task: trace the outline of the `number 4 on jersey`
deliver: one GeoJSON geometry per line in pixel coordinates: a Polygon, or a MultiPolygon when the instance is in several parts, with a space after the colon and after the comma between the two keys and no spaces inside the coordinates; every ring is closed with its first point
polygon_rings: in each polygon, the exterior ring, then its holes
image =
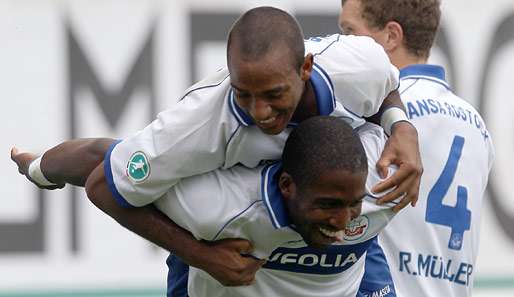
{"type": "Polygon", "coordinates": [[[441,175],[437,180],[433,187],[430,191],[427,200],[427,207],[425,220],[430,223],[447,226],[451,228],[451,233],[448,246],[449,249],[460,250],[462,247],[464,232],[470,229],[471,215],[471,211],[467,209],[467,188],[459,185],[457,188],[457,202],[455,206],[450,206],[443,204],[443,200],[447,193],[454,179],[455,175],[462,152],[464,142],[464,138],[460,136],[455,136],[450,151],[449,156],[441,175]]]}

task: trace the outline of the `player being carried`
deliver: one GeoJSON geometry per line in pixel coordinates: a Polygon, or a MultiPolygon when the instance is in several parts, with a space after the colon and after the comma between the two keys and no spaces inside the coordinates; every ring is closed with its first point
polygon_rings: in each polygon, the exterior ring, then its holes
{"type": "Polygon", "coordinates": [[[246,12],[235,24],[230,33],[227,48],[228,70],[222,70],[190,88],[176,105],[160,114],[155,121],[138,133],[112,145],[111,139],[79,139],[66,142],[48,151],[42,157],[12,149],[12,157],[19,167],[19,171],[40,187],[52,189],[69,183],[86,187],[90,199],[100,208],[126,227],[168,250],[172,250],[190,264],[207,271],[223,283],[230,284],[243,278],[252,278],[252,272],[239,274],[247,266],[257,269],[258,265],[250,259],[240,256],[241,249],[250,250],[248,242],[232,241],[209,245],[196,241],[176,226],[165,216],[149,205],[164,194],[182,178],[207,172],[220,168],[229,168],[238,163],[254,168],[263,160],[278,160],[285,141],[293,126],[314,115],[329,115],[346,119],[354,128],[363,125],[365,116],[381,123],[390,136],[377,166],[381,175],[385,176],[388,166],[394,162],[400,169],[390,178],[372,189],[378,191],[397,186],[380,201],[387,202],[404,195],[396,210],[416,201],[422,169],[417,144],[417,132],[406,119],[396,88],[398,84],[398,71],[389,61],[382,48],[368,38],[337,35],[309,40],[304,43],[303,35],[296,21],[286,12],[270,7],[259,7],[246,12]],[[141,168],[127,171],[130,162],[144,163],[141,168]],[[119,205],[140,207],[128,209],[119,205]]]}

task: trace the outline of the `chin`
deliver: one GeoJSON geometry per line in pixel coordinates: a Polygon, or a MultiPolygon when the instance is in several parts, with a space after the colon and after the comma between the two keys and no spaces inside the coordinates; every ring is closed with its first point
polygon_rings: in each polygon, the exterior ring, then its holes
{"type": "Polygon", "coordinates": [[[281,127],[277,128],[272,128],[266,129],[260,128],[261,131],[266,134],[271,135],[277,135],[284,131],[286,127],[281,127]]]}
{"type": "Polygon", "coordinates": [[[307,239],[304,238],[304,240],[309,247],[321,250],[328,248],[331,245],[324,242],[320,242],[312,239],[311,238],[307,239]]]}

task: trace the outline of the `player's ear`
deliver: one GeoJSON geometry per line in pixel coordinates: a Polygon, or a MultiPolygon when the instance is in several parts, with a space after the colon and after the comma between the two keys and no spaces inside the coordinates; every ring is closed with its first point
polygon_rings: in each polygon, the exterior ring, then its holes
{"type": "Polygon", "coordinates": [[[308,53],[305,57],[302,65],[300,70],[300,74],[302,81],[306,81],[311,78],[310,77],[312,72],[314,62],[313,61],[313,55],[310,53],[308,53]]]}
{"type": "Polygon", "coordinates": [[[294,198],[296,189],[296,186],[291,176],[291,175],[286,172],[282,172],[279,178],[278,185],[282,195],[285,199],[290,199],[294,198]]]}
{"type": "Polygon", "coordinates": [[[403,29],[401,25],[397,22],[395,21],[389,21],[385,26],[384,31],[385,31],[387,35],[386,37],[385,44],[383,45],[386,52],[391,52],[395,50],[397,48],[402,45],[404,36],[403,33],[403,29]]]}

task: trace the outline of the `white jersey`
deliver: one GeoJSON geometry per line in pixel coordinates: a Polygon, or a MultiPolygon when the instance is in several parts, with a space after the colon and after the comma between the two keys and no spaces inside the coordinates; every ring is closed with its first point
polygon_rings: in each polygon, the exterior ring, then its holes
{"type": "MultiPolygon", "coordinates": [[[[367,248],[376,237],[377,233],[387,224],[394,215],[389,206],[376,206],[376,197],[369,196],[364,200],[361,215],[350,223],[346,228],[343,242],[323,250],[318,250],[307,247],[300,234],[291,228],[289,220],[278,185],[278,177],[280,173],[280,162],[257,169],[250,169],[239,165],[227,170],[217,170],[205,174],[183,179],[167,192],[166,196],[156,201],[155,205],[175,222],[192,233],[197,239],[214,240],[229,238],[242,238],[253,242],[254,250],[251,256],[268,260],[267,264],[256,273],[256,281],[252,286],[234,287],[225,287],[205,272],[191,267],[189,271],[188,291],[189,297],[208,296],[245,296],[249,297],[266,296],[320,296],[355,297],[364,269],[364,256],[367,248]]],[[[382,128],[371,124],[367,124],[359,130],[368,158],[369,171],[366,185],[368,193],[371,186],[380,181],[375,166],[386,140],[382,128]]]]}
{"type": "Polygon", "coordinates": [[[491,138],[481,117],[472,106],[452,93],[444,77],[444,68],[432,65],[413,65],[401,70],[401,82],[400,93],[408,112],[409,118],[418,130],[421,156],[424,166],[424,171],[421,181],[419,200],[416,207],[404,209],[382,233],[379,238],[390,266],[398,296],[437,296],[454,297],[471,296],[475,262],[478,250],[482,202],[494,156],[491,138]]]}
{"type": "MultiPolygon", "coordinates": [[[[171,108],[159,114],[157,119],[141,131],[109,149],[105,162],[105,172],[111,191],[116,199],[124,206],[140,206],[148,204],[160,197],[181,178],[203,173],[219,168],[228,168],[240,163],[248,167],[256,167],[263,160],[274,160],[279,159],[286,139],[295,123],[278,135],[267,135],[261,132],[248,115],[238,106],[231,88],[228,70],[223,70],[191,87],[179,102],[171,108]]],[[[315,38],[305,41],[306,51],[314,54],[314,68],[310,79],[316,96],[317,108],[320,115],[330,115],[344,118],[355,128],[365,123],[361,117],[375,114],[386,96],[399,86],[399,72],[390,62],[383,49],[370,38],[350,36],[333,35],[323,38],[315,38]]]]}

